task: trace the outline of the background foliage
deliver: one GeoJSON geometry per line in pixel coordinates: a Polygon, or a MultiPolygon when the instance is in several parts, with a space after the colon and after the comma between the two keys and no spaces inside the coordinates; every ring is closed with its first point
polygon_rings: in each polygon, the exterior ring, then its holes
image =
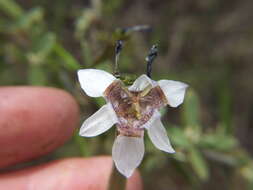
{"type": "MultiPolygon", "coordinates": [[[[154,0],[103,0],[70,0],[35,0],[31,1],[19,0],[0,0],[0,85],[42,85],[62,88],[72,93],[78,101],[82,110],[83,120],[93,113],[100,106],[104,103],[102,99],[91,99],[82,93],[76,79],[76,70],[82,68],[98,68],[112,72],[113,66],[113,54],[115,39],[125,39],[126,43],[120,58],[120,71],[131,77],[137,76],[145,72],[145,58],[151,45],[155,43],[159,45],[159,57],[155,62],[153,73],[154,79],[166,78],[183,81],[189,84],[190,88],[187,94],[185,103],[178,109],[167,108],[162,111],[170,139],[177,152],[174,156],[166,154],[155,149],[149,139],[145,139],[147,151],[141,169],[146,189],[172,190],[205,189],[253,189],[252,136],[253,112],[253,66],[252,62],[253,36],[252,12],[253,2],[249,0],[204,0],[189,1],[181,0],[158,1],[154,0]],[[122,34],[122,28],[142,24],[149,24],[154,30],[147,32],[137,32],[122,34]]],[[[105,154],[110,154],[115,131],[111,131],[97,138],[87,139],[81,138],[77,135],[63,147],[43,159],[49,160],[73,156],[87,156],[105,154]]]]}

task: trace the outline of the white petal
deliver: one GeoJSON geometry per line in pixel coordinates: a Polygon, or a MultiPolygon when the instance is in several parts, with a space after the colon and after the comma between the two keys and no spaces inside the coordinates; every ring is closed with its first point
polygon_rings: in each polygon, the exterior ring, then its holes
{"type": "Polygon", "coordinates": [[[175,152],[171,145],[168,137],[167,134],[166,130],[161,122],[160,118],[158,118],[151,125],[147,127],[148,134],[151,140],[156,147],[161,150],[170,153],[175,153],[175,152]]]}
{"type": "Polygon", "coordinates": [[[115,113],[110,103],[108,103],[100,108],[100,109],[86,120],[85,120],[80,129],[79,134],[81,136],[87,137],[91,137],[96,136],[106,131],[112,127],[118,121],[115,113]]]}
{"type": "Polygon", "coordinates": [[[159,86],[160,86],[164,93],[168,101],[168,104],[172,107],[176,107],[180,105],[183,102],[186,89],[189,86],[186,84],[181,82],[170,80],[162,80],[158,81],[159,86]]]}
{"type": "Polygon", "coordinates": [[[131,85],[128,89],[131,91],[141,91],[145,89],[145,87],[147,87],[150,83],[153,87],[155,85],[155,81],[152,81],[148,76],[143,74],[134,81],[133,85],[131,85]]]}
{"type": "Polygon", "coordinates": [[[116,139],[113,146],[112,153],[112,157],[115,163],[116,167],[120,173],[127,177],[130,177],[133,173],[135,169],[139,166],[143,158],[144,154],[144,146],[143,137],[128,137],[119,135],[116,139]]]}
{"type": "Polygon", "coordinates": [[[112,75],[109,73],[102,70],[92,69],[83,69],[77,71],[79,81],[82,88],[88,96],[94,97],[98,97],[103,96],[103,93],[106,89],[116,78],[112,75]]]}

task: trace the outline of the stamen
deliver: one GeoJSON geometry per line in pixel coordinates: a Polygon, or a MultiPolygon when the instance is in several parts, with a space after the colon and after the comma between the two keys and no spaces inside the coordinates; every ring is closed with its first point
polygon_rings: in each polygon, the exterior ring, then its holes
{"type": "Polygon", "coordinates": [[[115,50],[115,64],[114,71],[114,75],[116,78],[120,78],[119,68],[118,63],[119,56],[121,52],[123,46],[123,42],[122,40],[118,40],[116,43],[115,50]]]}
{"type": "Polygon", "coordinates": [[[125,93],[130,97],[134,96],[132,94],[128,89],[128,88],[123,85],[121,86],[122,90],[124,90],[125,93]]]}
{"type": "Polygon", "coordinates": [[[138,120],[140,120],[142,116],[141,111],[141,110],[139,102],[135,102],[134,104],[133,102],[133,106],[135,111],[135,115],[138,120]]]}
{"type": "Polygon", "coordinates": [[[140,94],[140,97],[144,97],[145,96],[149,93],[152,88],[152,85],[150,84],[146,87],[145,88],[140,94]]]}
{"type": "Polygon", "coordinates": [[[157,56],[158,54],[158,50],[157,45],[153,45],[150,50],[148,55],[145,60],[147,61],[147,75],[150,79],[151,78],[152,66],[152,64],[154,60],[157,56]]]}

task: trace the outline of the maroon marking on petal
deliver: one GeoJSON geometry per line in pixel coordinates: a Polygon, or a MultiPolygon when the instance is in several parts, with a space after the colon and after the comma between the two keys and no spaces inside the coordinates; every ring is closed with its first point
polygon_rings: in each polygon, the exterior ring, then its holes
{"type": "Polygon", "coordinates": [[[144,128],[133,128],[121,126],[118,123],[117,125],[117,130],[120,135],[131,137],[143,137],[144,132],[144,128]]]}
{"type": "Polygon", "coordinates": [[[124,86],[122,82],[118,80],[112,83],[106,90],[104,94],[108,102],[110,102],[118,118],[119,122],[117,125],[118,131],[121,134],[127,136],[140,136],[143,131],[144,130],[142,126],[147,123],[154,113],[154,110],[162,107],[166,105],[166,99],[160,87],[158,86],[152,88],[144,97],[140,96],[142,91],[135,92],[137,91],[130,91],[124,86]]]}

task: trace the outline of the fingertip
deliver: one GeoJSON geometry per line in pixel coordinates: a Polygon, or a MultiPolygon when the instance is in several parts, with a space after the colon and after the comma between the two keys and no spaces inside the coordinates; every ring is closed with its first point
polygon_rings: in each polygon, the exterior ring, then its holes
{"type": "MultiPolygon", "coordinates": [[[[28,189],[45,190],[56,190],[54,189],[68,190],[72,189],[79,190],[106,190],[108,183],[111,171],[112,165],[112,158],[105,156],[99,156],[101,157],[85,158],[87,159],[79,158],[75,158],[67,159],[56,161],[46,164],[32,168],[26,169],[20,171],[7,173],[9,174],[0,175],[0,189],[15,189],[24,190],[28,189]]],[[[135,172],[133,176],[128,179],[127,184],[127,190],[142,190],[142,185],[140,176],[138,172],[135,172]]]]}
{"type": "Polygon", "coordinates": [[[78,125],[79,119],[79,108],[74,98],[68,93],[66,91],[54,88],[44,87],[34,87],[23,86],[19,87],[0,87],[0,132],[0,168],[6,167],[17,163],[24,162],[48,153],[60,146],[71,137],[75,129],[78,125]]]}
{"type": "Polygon", "coordinates": [[[142,190],[143,188],[143,186],[140,173],[137,169],[129,179],[127,182],[127,184],[126,189],[129,190],[142,190]]]}

